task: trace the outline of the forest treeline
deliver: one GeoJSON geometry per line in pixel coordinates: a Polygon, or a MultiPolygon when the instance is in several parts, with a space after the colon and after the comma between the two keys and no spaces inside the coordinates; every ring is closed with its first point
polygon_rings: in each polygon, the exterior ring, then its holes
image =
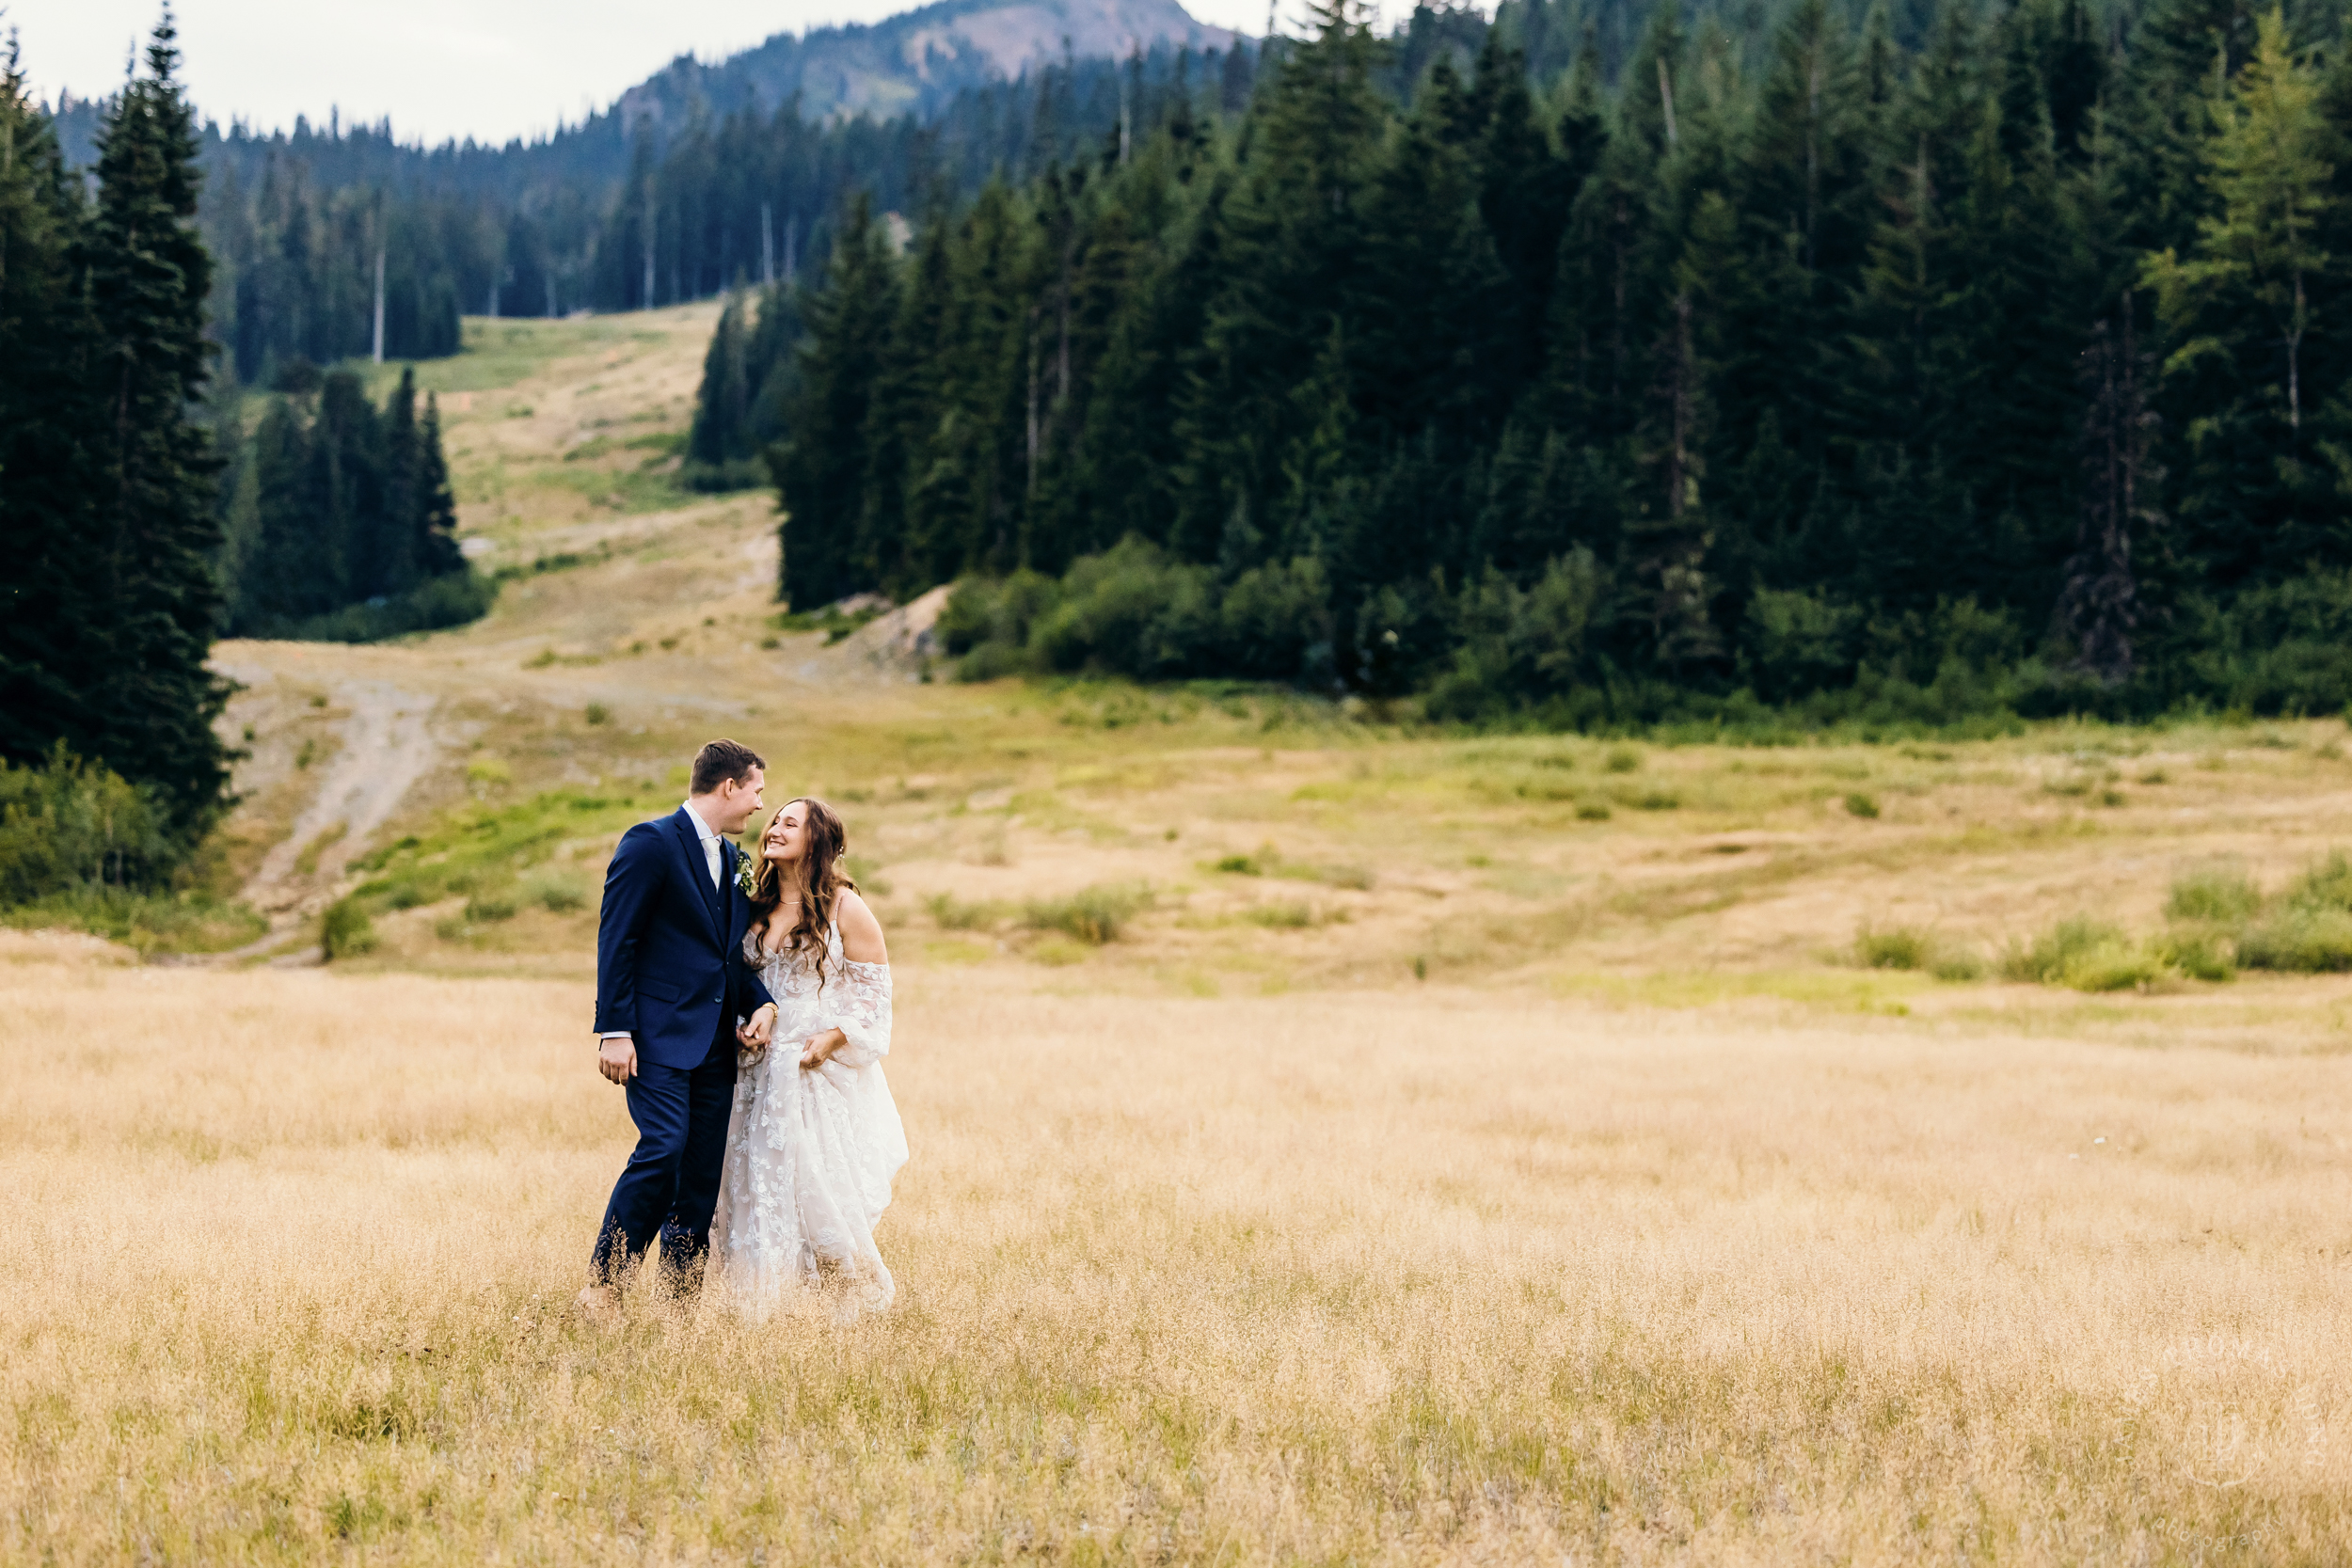
{"type": "Polygon", "coordinates": [[[117,888],[152,884],[186,858],[222,809],[228,780],[225,749],[212,729],[228,689],[204,663],[221,614],[213,441],[202,417],[214,351],[204,333],[212,262],[194,226],[199,180],[194,119],[177,80],[173,34],[167,17],[101,128],[92,182],[70,173],[49,118],[31,102],[12,44],[0,60],[0,904],[92,883],[117,888]]]}
{"type": "Polygon", "coordinates": [[[223,629],[231,635],[356,641],[461,624],[487,611],[494,585],[468,570],[454,535],[457,522],[435,401],[429,393],[420,410],[412,371],[405,370],[380,411],[370,404],[361,377],[347,369],[324,372],[294,361],[249,436],[240,420],[224,427],[221,478],[223,629]]]}
{"type": "Polygon", "coordinates": [[[100,900],[160,888],[184,870],[227,803],[229,753],[214,730],[229,687],[205,665],[213,639],[224,633],[361,640],[474,618],[486,609],[491,588],[464,566],[436,407],[405,372],[379,410],[356,373],[288,357],[254,428],[207,320],[215,270],[199,221],[201,142],[180,82],[168,14],[144,54],[144,70],[111,102],[95,135],[89,179],[67,161],[55,119],[31,101],[13,44],[0,60],[0,907],[39,899],[100,900]]]}
{"type": "Polygon", "coordinates": [[[756,424],[763,384],[784,509],[782,594],[797,607],[961,579],[944,630],[968,672],[1100,668],[1148,677],[1241,675],[1384,696],[1421,690],[1441,717],[1535,711],[1567,722],[1624,722],[1765,705],[1927,718],[1980,710],[2337,709],[2352,698],[2352,71],[2328,12],[2298,22],[2232,0],[2163,0],[2126,26],[2075,0],[2026,0],[1993,18],[1947,3],[1907,45],[1882,7],[1852,26],[1820,0],[1802,0],[1755,43],[1661,8],[1610,87],[1591,48],[1541,93],[1499,27],[1467,67],[1441,51],[1407,96],[1382,89],[1399,43],[1375,37],[1353,0],[1329,0],[1240,115],[1200,118],[1181,101],[1137,142],[931,210],[903,255],[865,204],[852,204],[818,287],[731,313],[737,341],[795,340],[782,363],[732,378],[717,342],[703,417],[723,427],[730,394],[756,424]]]}
{"type": "MultiPolygon", "coordinates": [[[[835,217],[851,191],[865,191],[882,212],[969,197],[998,170],[1017,177],[1072,156],[1127,119],[1132,125],[1178,90],[1210,103],[1246,99],[1254,83],[1254,51],[1200,54],[1161,48],[1125,61],[1069,58],[1019,79],[970,87],[929,118],[804,119],[797,103],[685,113],[675,124],[626,123],[617,107],[538,143],[428,148],[399,142],[389,124],[309,123],[269,133],[209,122],[199,131],[200,230],[215,261],[211,315],[237,382],[262,386],[294,358],[324,365],[377,351],[380,292],[383,356],[411,360],[457,353],[461,315],[543,317],[661,306],[713,297],[739,284],[796,278],[828,249],[835,217]]],[[[110,101],[65,102],[55,119],[70,163],[85,160],[110,101]]]]}

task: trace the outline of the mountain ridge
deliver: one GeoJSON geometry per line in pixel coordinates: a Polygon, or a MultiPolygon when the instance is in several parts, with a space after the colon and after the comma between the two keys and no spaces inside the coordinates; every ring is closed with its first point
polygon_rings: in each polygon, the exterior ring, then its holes
{"type": "Polygon", "coordinates": [[[830,26],[802,34],[779,33],[751,48],[708,64],[686,55],[619,95],[612,111],[632,134],[643,124],[660,134],[700,108],[723,113],[747,107],[770,111],[795,101],[807,120],[911,114],[925,119],[957,92],[993,79],[1016,79],[1030,69],[1062,58],[1119,57],[1155,47],[1227,50],[1242,36],[1195,20],[1176,0],[939,0],[878,23],[830,26]]]}

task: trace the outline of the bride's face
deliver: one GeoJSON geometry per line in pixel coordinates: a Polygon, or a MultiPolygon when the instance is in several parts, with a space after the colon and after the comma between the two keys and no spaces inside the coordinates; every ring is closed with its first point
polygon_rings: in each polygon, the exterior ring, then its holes
{"type": "Polygon", "coordinates": [[[763,837],[762,859],[783,865],[797,863],[805,853],[807,841],[806,810],[803,802],[796,800],[787,804],[771,822],[763,837]]]}

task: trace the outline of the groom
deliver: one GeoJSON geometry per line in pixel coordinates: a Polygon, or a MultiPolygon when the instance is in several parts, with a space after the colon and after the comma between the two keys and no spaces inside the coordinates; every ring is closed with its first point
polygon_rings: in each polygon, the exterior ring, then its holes
{"type": "Polygon", "coordinates": [[[623,1086],[640,1139],[610,1199],[594,1252],[594,1282],[580,1293],[580,1307],[594,1320],[609,1319],[618,1307],[618,1291],[659,1232],[663,1268],[673,1288],[691,1291],[699,1283],[722,1174],[737,1062],[739,1015],[751,1013],[744,1038],[764,1045],[773,1025],[775,1004],[740,956],[750,908],[736,880],[740,853],[732,842],[762,804],[764,759],[735,741],[719,738],[703,747],[692,763],[689,799],[670,817],[635,825],[624,834],[607,871],[598,931],[596,1027],[599,1034],[598,1069],[607,1079],[623,1086]]]}

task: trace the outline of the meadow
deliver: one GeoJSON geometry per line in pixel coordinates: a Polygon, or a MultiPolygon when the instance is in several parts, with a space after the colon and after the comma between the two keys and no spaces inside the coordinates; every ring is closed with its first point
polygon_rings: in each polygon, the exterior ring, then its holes
{"type": "Polygon", "coordinates": [[[906,1299],[882,1320],[787,1319],[753,1329],[719,1307],[640,1302],[604,1337],[564,1313],[623,1139],[617,1099],[585,1066],[576,982],[140,971],[60,958],[24,942],[0,981],[15,1047],[0,1166],[24,1217],[8,1259],[4,1553],[47,1561],[2304,1561],[2342,1560],[2352,1495],[2344,1078],[2337,1056],[2096,1043],[1851,1017],[1798,1022],[1744,1009],[1618,1010],[1447,989],[1226,1001],[1057,995],[950,970],[909,981],[892,1068],[916,1152],[884,1231],[906,1299]]]}
{"type": "Polygon", "coordinates": [[[55,1562],[1743,1562],[2337,1563],[2352,1554],[2352,737],[2339,720],[2028,726],[1980,737],[1841,735],[1797,744],[1448,731],[1276,689],[1082,682],[964,686],[871,626],[778,617],[769,503],[666,490],[662,459],[710,321],[700,308],[604,322],[484,325],[442,377],[468,535],[506,588],[482,624],[381,646],[223,643],[243,800],[214,857],[248,900],[232,953],[159,961],[86,936],[0,931],[0,1010],[10,1053],[0,1166],[22,1220],[0,1265],[0,1560],[55,1562]],[[742,1323],[723,1304],[637,1299],[609,1335],[565,1312],[630,1131],[588,1042],[597,878],[622,826],[675,806],[691,746],[721,732],[769,754],[771,801],[821,792],[848,816],[854,869],[889,927],[899,1002],[890,1074],[914,1152],[880,1234],[902,1297],[882,1319],[742,1323]]]}

